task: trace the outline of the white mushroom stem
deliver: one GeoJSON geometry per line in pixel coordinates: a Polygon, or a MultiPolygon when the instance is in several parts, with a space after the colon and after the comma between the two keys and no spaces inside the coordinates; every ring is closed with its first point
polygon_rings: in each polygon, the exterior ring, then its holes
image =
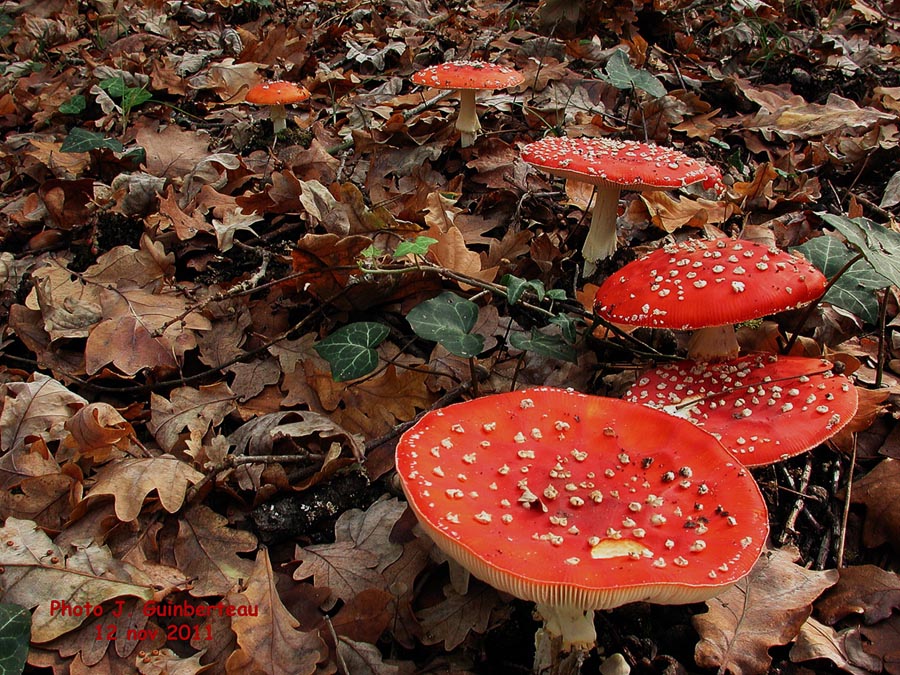
{"type": "Polygon", "coordinates": [[[596,643],[596,634],[593,623],[594,610],[585,610],[569,607],[559,607],[537,603],[536,610],[544,620],[544,624],[538,630],[535,636],[535,657],[533,667],[533,673],[544,675],[576,675],[581,672],[581,666],[587,655],[596,643]]]}
{"type": "Polygon", "coordinates": [[[688,358],[695,361],[719,361],[731,359],[738,356],[740,349],[732,323],[726,325],[709,327],[696,330],[690,338],[688,345],[688,358]]]}
{"type": "Polygon", "coordinates": [[[591,275],[596,268],[596,262],[612,257],[617,248],[616,225],[621,188],[614,186],[596,186],[595,201],[590,226],[582,250],[585,261],[585,276],[591,275]]]}
{"type": "Polygon", "coordinates": [[[281,104],[274,104],[269,106],[270,112],[270,117],[273,124],[273,133],[277,135],[286,128],[286,120],[287,114],[285,105],[281,104]]]}
{"type": "Polygon", "coordinates": [[[573,649],[587,651],[595,646],[597,637],[593,620],[595,612],[591,609],[585,610],[572,607],[553,606],[541,603],[536,603],[536,610],[544,620],[544,629],[553,635],[561,637],[563,650],[568,651],[573,649]]]}
{"type": "Polygon", "coordinates": [[[476,89],[459,89],[460,106],[456,125],[456,129],[461,133],[461,147],[468,147],[473,145],[475,140],[481,129],[480,122],[477,115],[476,106],[476,89]]]}

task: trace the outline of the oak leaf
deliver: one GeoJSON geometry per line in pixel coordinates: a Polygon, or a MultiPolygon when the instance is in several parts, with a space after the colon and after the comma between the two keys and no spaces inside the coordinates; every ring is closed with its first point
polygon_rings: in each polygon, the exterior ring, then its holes
{"type": "Polygon", "coordinates": [[[179,520],[174,550],[179,567],[187,575],[195,579],[190,592],[195,597],[225,595],[239,580],[248,578],[254,569],[252,561],[242,558],[238,554],[255,550],[258,540],[249,532],[227,527],[228,520],[203,505],[197,505],[187,510],[179,520]]]}
{"type": "Polygon", "coordinates": [[[144,501],[151,492],[156,491],[161,506],[169,513],[174,513],[182,507],[188,487],[203,479],[203,475],[172,455],[163,455],[158,457],[124,459],[104,466],[96,475],[94,484],[84,499],[78,506],[77,513],[80,514],[89,507],[90,502],[101,496],[110,495],[114,497],[116,518],[124,522],[134,521],[142,510],[144,501]]]}
{"type": "Polygon", "coordinates": [[[113,599],[135,597],[148,601],[153,597],[154,589],[135,568],[112,557],[107,547],[94,545],[72,550],[63,550],[56,546],[43,531],[39,530],[34,522],[10,517],[0,529],[0,541],[6,542],[0,549],[0,564],[4,569],[0,591],[0,600],[35,609],[32,618],[32,641],[40,643],[49,641],[77,628],[90,616],[90,612],[61,611],[60,603],[65,602],[71,605],[96,606],[113,599]]]}
{"type": "Polygon", "coordinates": [[[795,643],[790,650],[790,659],[794,662],[803,662],[815,659],[828,659],[843,671],[858,675],[881,672],[882,668],[881,660],[865,653],[863,649],[858,629],[852,628],[838,631],[810,617],[802,626],[795,643]]]}
{"type": "Polygon", "coordinates": [[[184,387],[173,390],[169,400],[157,394],[151,394],[151,418],[147,427],[165,451],[171,451],[177,444],[186,428],[191,439],[198,440],[203,437],[212,425],[218,425],[234,407],[234,394],[225,382],[198,388],[184,387]]]}
{"type": "Polygon", "coordinates": [[[66,437],[65,424],[77,410],[88,403],[85,399],[70,391],[58,381],[36,371],[28,382],[9,382],[0,386],[0,451],[9,452],[23,448],[28,440],[35,437],[42,438],[46,443],[66,437]]]}
{"type": "Polygon", "coordinates": [[[24,480],[31,477],[59,473],[59,465],[52,457],[45,441],[40,438],[27,445],[21,445],[14,450],[9,451],[0,456],[0,490],[8,490],[18,485],[24,480]]]}
{"type": "Polygon", "coordinates": [[[354,508],[342,514],[335,525],[335,543],[297,547],[296,555],[301,564],[294,572],[294,580],[301,580],[312,577],[317,586],[331,588],[331,594],[322,607],[328,611],[339,600],[349,601],[364,590],[371,588],[386,590],[386,581],[381,573],[386,567],[399,558],[403,547],[389,540],[390,530],[405,508],[396,499],[374,503],[366,512],[354,508]]]}
{"type": "Polygon", "coordinates": [[[460,594],[448,584],[444,589],[445,599],[434,606],[421,610],[417,614],[424,632],[422,638],[424,644],[434,644],[443,643],[446,651],[451,651],[460,645],[471,631],[483,634],[487,629],[494,611],[504,603],[498,592],[487,584],[471,580],[466,594],[460,594]]]}
{"type": "Polygon", "coordinates": [[[297,631],[299,623],[284,606],[279,596],[276,586],[277,581],[271,565],[267,551],[263,549],[258,553],[255,564],[244,591],[229,593],[227,597],[228,604],[249,610],[233,618],[231,626],[236,635],[239,648],[232,653],[225,662],[225,673],[240,674],[262,672],[272,675],[315,675],[318,664],[326,659],[327,651],[319,635],[297,631]]]}
{"type": "Polygon", "coordinates": [[[13,516],[21,519],[32,520],[47,531],[59,532],[69,518],[72,510],[72,494],[75,489],[75,478],[62,473],[55,473],[27,478],[20,483],[16,492],[0,491],[0,512],[5,516],[13,516]]]}
{"type": "Polygon", "coordinates": [[[695,657],[698,665],[707,668],[717,668],[738,675],[762,675],[768,672],[772,660],[767,650],[773,646],[786,644],[795,638],[812,611],[812,601],[838,580],[837,570],[818,572],[805,569],[794,562],[799,557],[795,549],[778,549],[765,551],[748,576],[718,596],[707,601],[709,612],[693,616],[693,623],[701,638],[695,649],[695,657]]]}
{"type": "Polygon", "coordinates": [[[900,608],[900,575],[873,565],[859,565],[839,569],[840,576],[838,582],[824,593],[816,604],[817,615],[825,624],[832,625],[852,614],[861,615],[866,624],[873,624],[891,616],[893,609],[900,608]]]}
{"type": "Polygon", "coordinates": [[[62,440],[61,447],[74,449],[82,456],[89,456],[99,463],[107,460],[114,449],[127,450],[135,439],[135,433],[133,428],[116,409],[107,403],[99,402],[89,404],[75,413],[65,424],[65,429],[70,433],[62,440]]]}
{"type": "Polygon", "coordinates": [[[863,542],[865,546],[873,548],[889,542],[895,550],[900,549],[900,511],[896,507],[900,497],[900,461],[887,457],[865,476],[853,483],[851,494],[852,503],[865,504],[866,512],[863,531],[863,542]]]}
{"type": "Polygon", "coordinates": [[[339,637],[337,645],[337,653],[349,673],[356,675],[399,675],[401,667],[384,663],[381,653],[373,644],[357,641],[343,637],[339,637]]]}

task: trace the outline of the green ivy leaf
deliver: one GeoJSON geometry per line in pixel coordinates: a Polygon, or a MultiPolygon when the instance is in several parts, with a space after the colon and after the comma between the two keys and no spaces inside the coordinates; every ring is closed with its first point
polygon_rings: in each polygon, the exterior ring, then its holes
{"type": "Polygon", "coordinates": [[[532,329],[529,335],[521,333],[510,333],[509,342],[514,348],[573,363],[577,362],[577,351],[559,335],[548,335],[532,329]]]}
{"type": "Polygon", "coordinates": [[[77,115],[82,113],[86,108],[86,98],[81,94],[73,96],[67,101],[61,104],[58,109],[60,113],[70,115],[77,115]]]}
{"type": "Polygon", "coordinates": [[[414,332],[421,338],[437,342],[454,355],[466,358],[477,356],[482,350],[484,345],[484,336],[469,333],[474,328],[478,315],[478,305],[451,292],[445,292],[421,303],[408,312],[407,319],[414,332]]]}
{"type": "MultiPolygon", "coordinates": [[[[876,323],[879,309],[878,302],[872,291],[890,286],[890,282],[874,270],[867,260],[863,259],[856,262],[841,275],[824,296],[825,301],[853,313],[869,323],[876,323]]],[[[850,250],[836,237],[826,235],[811,239],[805,243],[792,249],[800,252],[828,278],[834,277],[848,261],[856,255],[850,250]]]]}
{"type": "Polygon", "coordinates": [[[0,675],[18,675],[23,672],[26,662],[29,647],[31,628],[31,613],[26,609],[18,605],[9,603],[0,603],[0,675]]]}
{"type": "Polygon", "coordinates": [[[378,363],[378,355],[375,349],[389,334],[389,328],[383,324],[374,322],[356,322],[340,328],[314,346],[317,353],[329,363],[335,381],[340,382],[358,378],[368,374],[374,370],[378,363]]]}
{"type": "Polygon", "coordinates": [[[417,236],[414,241],[404,241],[399,244],[394,252],[393,257],[398,259],[410,254],[420,256],[426,255],[430,246],[438,242],[438,240],[427,236],[417,236]]]}
{"type": "Polygon", "coordinates": [[[89,131],[79,127],[75,127],[69,131],[60,148],[60,152],[87,152],[97,149],[109,149],[115,152],[122,152],[123,148],[122,143],[117,140],[108,138],[99,133],[89,131]]]}
{"type": "Polygon", "coordinates": [[[631,64],[625,50],[620,49],[615,51],[605,65],[605,74],[600,77],[621,90],[639,89],[656,98],[666,95],[666,90],[661,81],[646,71],[634,68],[631,64]]]}
{"type": "Polygon", "coordinates": [[[900,235],[864,217],[851,219],[846,217],[823,213],[821,216],[824,221],[839,231],[845,238],[863,254],[874,270],[886,278],[892,285],[900,287],[900,258],[897,254],[900,249],[900,235]]]}

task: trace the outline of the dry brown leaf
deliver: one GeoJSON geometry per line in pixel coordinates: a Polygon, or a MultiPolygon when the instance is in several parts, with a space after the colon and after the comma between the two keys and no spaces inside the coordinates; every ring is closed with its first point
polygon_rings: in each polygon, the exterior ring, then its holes
{"type": "Polygon", "coordinates": [[[863,531],[863,542],[865,546],[873,548],[889,542],[895,550],[900,549],[900,511],[896,508],[900,500],[900,461],[888,458],[883,460],[869,473],[852,484],[851,502],[866,505],[866,513],[863,531]]]}
{"type": "Polygon", "coordinates": [[[77,628],[90,616],[88,612],[61,611],[60,602],[67,601],[71,605],[90,603],[93,607],[116,598],[130,596],[149,601],[153,596],[154,590],[148,581],[134,568],[113,558],[105,546],[92,545],[79,549],[61,550],[33,522],[9,517],[0,531],[0,541],[11,542],[0,547],[0,564],[4,569],[1,600],[28,608],[36,608],[32,617],[31,640],[38,643],[49,641],[77,628]]]}
{"type": "Polygon", "coordinates": [[[811,617],[803,624],[790,653],[790,659],[795,662],[802,662],[818,659],[827,659],[843,670],[854,675],[866,675],[881,671],[881,661],[866,654],[861,647],[858,630],[846,629],[839,632],[811,617]]]}
{"type": "Polygon", "coordinates": [[[766,550],[749,575],[728,590],[707,602],[709,612],[693,616],[693,623],[701,638],[695,649],[696,662],[702,667],[726,670],[736,675],[763,675],[768,673],[772,660],[767,650],[772,646],[787,644],[795,638],[812,610],[812,603],[822,592],[838,580],[837,570],[819,572],[808,570],[794,563],[798,557],[797,550],[788,549],[766,550]]]}
{"type": "Polygon", "coordinates": [[[194,579],[190,592],[195,597],[224,595],[241,580],[249,577],[253,568],[253,562],[237,554],[255,550],[258,541],[250,532],[229,528],[227,519],[203,505],[196,505],[184,512],[178,524],[179,530],[174,549],[175,557],[181,570],[188,576],[194,579]]]}
{"type": "Polygon", "coordinates": [[[161,506],[169,513],[174,513],[182,507],[188,487],[203,479],[203,475],[185,463],[168,454],[157,457],[125,459],[106,465],[97,473],[94,484],[84,499],[78,505],[77,514],[83,513],[97,497],[110,495],[114,497],[116,517],[123,522],[135,520],[142,510],[144,501],[151,492],[156,491],[161,506]]]}
{"type": "Polygon", "coordinates": [[[221,423],[225,416],[234,406],[234,394],[225,382],[198,388],[184,387],[173,390],[169,400],[156,394],[151,395],[151,418],[147,427],[165,451],[171,451],[178,443],[184,430],[188,430],[190,439],[198,441],[204,436],[210,427],[221,423]]]}
{"type": "Polygon", "coordinates": [[[148,173],[155,176],[176,179],[180,179],[189,174],[203,161],[207,159],[210,139],[206,131],[188,131],[175,124],[156,130],[145,126],[138,129],[136,135],[136,142],[145,149],[146,157],[145,166],[148,173]]]}
{"type": "Polygon", "coordinates": [[[72,510],[75,479],[69,475],[58,473],[28,478],[20,482],[16,492],[0,491],[0,512],[6,517],[11,516],[21,519],[32,520],[49,532],[59,532],[69,519],[72,510]]]}
{"type": "Polygon", "coordinates": [[[400,421],[412,419],[418,410],[427,409],[436,398],[426,386],[427,373],[408,369],[399,370],[393,366],[389,366],[379,375],[343,389],[341,396],[344,407],[332,412],[340,425],[349,431],[360,434],[368,438],[378,437],[387,432],[400,421]]]}
{"type": "Polygon", "coordinates": [[[25,479],[36,476],[55,474],[59,472],[59,465],[52,457],[45,441],[40,438],[27,445],[20,445],[17,449],[6,452],[0,455],[0,489],[8,490],[18,485],[25,479]]]}
{"type": "Polygon", "coordinates": [[[0,402],[2,406],[0,413],[0,451],[8,452],[22,449],[30,439],[41,438],[46,442],[58,440],[66,436],[65,423],[81,408],[88,403],[85,399],[71,392],[59,382],[39,372],[35,372],[28,382],[10,382],[0,386],[0,402]]]}
{"type": "Polygon", "coordinates": [[[875,672],[879,670],[890,675],[900,675],[900,616],[894,614],[885,620],[873,625],[860,627],[859,631],[863,638],[860,645],[862,650],[855,651],[851,656],[853,661],[866,663],[870,671],[875,672]],[[874,664],[870,664],[868,660],[858,653],[863,650],[867,658],[874,659],[874,664]]]}
{"type": "Polygon", "coordinates": [[[719,224],[724,222],[733,215],[734,209],[730,203],[697,198],[682,197],[674,198],[664,191],[644,191],[639,194],[640,199],[646,207],[648,211],[653,224],[666,232],[671,233],[682,227],[700,228],[707,224],[719,224]]]}
{"type": "Polygon", "coordinates": [[[332,591],[322,607],[327,610],[334,606],[338,599],[349,601],[364,590],[371,588],[388,591],[386,581],[382,573],[386,567],[398,559],[402,553],[402,546],[389,540],[390,532],[405,507],[396,500],[387,500],[374,503],[366,512],[355,509],[343,513],[335,524],[335,543],[296,548],[296,555],[301,564],[293,574],[295,581],[313,577],[316,586],[327,587],[332,591]]]}
{"type": "Polygon", "coordinates": [[[399,666],[384,663],[381,653],[374,645],[349,639],[345,637],[340,637],[337,646],[337,654],[346,666],[348,672],[354,675],[399,675],[400,671],[399,666]]]}
{"type": "Polygon", "coordinates": [[[112,364],[125,374],[132,376],[143,369],[174,368],[184,353],[196,347],[196,332],[211,329],[210,321],[192,309],[191,303],[180,291],[170,290],[154,293],[142,288],[121,288],[105,289],[99,294],[104,320],[91,331],[85,346],[85,368],[89,374],[95,373],[108,364],[112,364]]]}
{"type": "Polygon", "coordinates": [[[851,100],[830,92],[825,104],[813,104],[797,105],[792,101],[785,101],[772,113],[762,112],[744,123],[746,128],[759,130],[769,139],[774,133],[785,139],[806,139],[848,129],[866,129],[882,121],[893,120],[895,116],[870,107],[861,108],[851,100]]]}
{"type": "Polygon", "coordinates": [[[69,434],[61,443],[61,447],[73,449],[82,456],[89,456],[99,463],[107,460],[114,449],[127,450],[135,438],[134,429],[117,410],[107,403],[90,403],[65,422],[65,427],[69,434]]]}
{"type": "Polygon", "coordinates": [[[417,612],[423,630],[422,643],[427,644],[443,643],[445,651],[451,651],[460,645],[470,632],[483,633],[487,630],[493,612],[504,604],[498,592],[488,585],[471,579],[467,594],[461,595],[448,584],[444,589],[445,599],[437,604],[417,612]]]}
{"type": "Polygon", "coordinates": [[[262,549],[257,556],[255,565],[244,592],[228,593],[227,602],[237,608],[239,614],[233,618],[231,628],[236,633],[239,648],[230,655],[225,663],[225,672],[231,674],[266,673],[270,675],[315,675],[318,664],[326,659],[327,649],[318,635],[297,630],[299,623],[283,605],[276,586],[277,581],[266,550],[262,549]]]}
{"type": "Polygon", "coordinates": [[[897,574],[872,565],[859,565],[839,569],[840,576],[838,582],[824,593],[816,603],[817,614],[825,624],[832,625],[851,614],[860,614],[867,625],[889,618],[894,608],[900,608],[900,578],[897,574]]]}

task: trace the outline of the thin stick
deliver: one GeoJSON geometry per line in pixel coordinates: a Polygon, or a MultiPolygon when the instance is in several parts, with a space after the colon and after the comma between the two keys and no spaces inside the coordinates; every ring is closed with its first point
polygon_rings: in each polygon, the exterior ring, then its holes
{"type": "Polygon", "coordinates": [[[836,555],[836,567],[839,569],[843,567],[844,550],[846,538],[847,526],[849,516],[851,501],[852,486],[857,453],[857,444],[856,435],[853,433],[850,467],[848,475],[846,491],[838,542],[838,547],[836,555]]]}

